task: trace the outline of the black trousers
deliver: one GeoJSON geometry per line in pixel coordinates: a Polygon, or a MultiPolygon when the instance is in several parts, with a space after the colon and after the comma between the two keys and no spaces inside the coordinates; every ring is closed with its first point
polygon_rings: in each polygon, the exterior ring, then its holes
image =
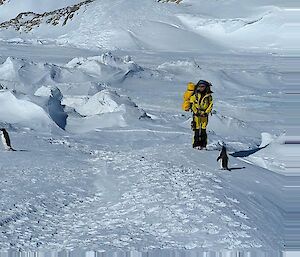
{"type": "Polygon", "coordinates": [[[206,147],[207,143],[207,134],[206,129],[195,129],[194,132],[193,148],[194,147],[206,147]]]}

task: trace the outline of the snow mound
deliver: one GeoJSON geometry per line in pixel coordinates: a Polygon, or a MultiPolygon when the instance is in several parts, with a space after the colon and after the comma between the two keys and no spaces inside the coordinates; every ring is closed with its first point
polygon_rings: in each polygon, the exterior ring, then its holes
{"type": "Polygon", "coordinates": [[[77,98],[77,102],[72,99],[71,102],[67,97],[63,103],[67,105],[69,104],[69,107],[73,107],[76,112],[82,116],[78,117],[70,116],[67,120],[67,125],[66,130],[73,132],[86,132],[94,130],[97,128],[122,127],[128,126],[129,124],[133,124],[137,121],[144,118],[149,118],[146,113],[127,97],[121,96],[115,92],[106,89],[97,93],[91,97],[77,98]]]}
{"type": "Polygon", "coordinates": [[[246,122],[238,119],[237,118],[224,115],[217,113],[215,113],[210,119],[210,127],[215,133],[225,135],[223,136],[229,135],[227,136],[232,135],[233,130],[236,137],[237,136],[244,136],[248,135],[250,136],[257,133],[256,129],[250,126],[251,125],[246,122]]]}
{"type": "Polygon", "coordinates": [[[176,61],[172,62],[166,62],[158,66],[157,69],[160,70],[166,71],[175,75],[192,74],[199,73],[201,69],[199,65],[194,61],[176,61]]]}
{"type": "Polygon", "coordinates": [[[43,85],[55,85],[63,92],[79,94],[79,91],[86,94],[92,94],[97,92],[105,87],[112,82],[121,82],[128,77],[143,71],[143,68],[132,61],[130,56],[126,56],[122,58],[114,56],[110,53],[106,53],[100,56],[96,56],[85,58],[79,57],[72,60],[64,66],[61,66],[49,63],[37,63],[29,61],[28,60],[9,57],[0,65],[0,82],[8,89],[19,91],[20,93],[31,94],[35,93],[38,88],[43,85]]]}
{"type": "Polygon", "coordinates": [[[120,106],[122,105],[126,105],[134,107],[138,107],[126,97],[125,99],[121,97],[116,93],[108,90],[104,90],[100,92],[91,97],[83,106],[77,108],[76,111],[80,114],[84,116],[88,116],[101,114],[105,113],[116,112],[120,110],[120,106]]]}
{"type": "Polygon", "coordinates": [[[37,96],[34,101],[38,102],[40,106],[43,106],[45,111],[49,114],[52,119],[60,128],[65,129],[67,116],[69,116],[64,112],[64,107],[61,103],[63,96],[58,88],[54,86],[42,86],[35,92],[35,96],[37,96]]]}
{"type": "Polygon", "coordinates": [[[45,97],[51,97],[55,98],[59,100],[61,100],[63,96],[62,95],[59,89],[53,86],[42,86],[36,91],[34,95],[36,96],[45,97]]]}
{"type": "Polygon", "coordinates": [[[186,25],[194,29],[195,30],[214,33],[219,34],[224,33],[222,34],[230,33],[234,32],[244,27],[255,23],[258,22],[263,19],[262,17],[249,19],[236,18],[234,19],[212,19],[205,17],[199,17],[191,15],[178,15],[178,18],[186,25]]]}
{"type": "MultiPolygon", "coordinates": [[[[275,51],[281,48],[285,50],[291,49],[295,46],[293,42],[284,42],[283,37],[279,36],[285,33],[288,37],[288,33],[283,28],[285,24],[284,20],[288,21],[288,20],[292,21],[292,13],[287,10],[286,9],[274,6],[266,6],[262,8],[257,7],[252,9],[257,13],[242,18],[231,15],[231,17],[222,18],[210,17],[206,15],[192,14],[179,14],[177,16],[187,29],[205,37],[212,39],[216,42],[221,42],[224,44],[233,48],[240,48],[257,50],[260,49],[271,49],[275,51]]],[[[288,28],[291,32],[292,27],[288,28]]],[[[246,11],[243,15],[247,15],[246,11]]]]}
{"type": "MultiPolygon", "coordinates": [[[[70,128],[71,124],[78,122],[79,130],[89,131],[99,127],[126,126],[130,123],[147,116],[145,112],[137,107],[129,98],[119,95],[113,91],[109,91],[110,83],[121,83],[128,77],[143,71],[143,68],[133,62],[129,56],[121,57],[114,56],[110,53],[105,53],[100,56],[96,56],[84,58],[75,58],[63,66],[56,65],[49,63],[37,63],[28,61],[24,59],[20,59],[9,57],[0,66],[1,88],[9,90],[18,98],[23,99],[41,107],[58,126],[63,129],[70,128]],[[83,124],[88,122],[88,126],[83,124]]],[[[76,132],[76,128],[71,130],[76,132]]]]}
{"type": "Polygon", "coordinates": [[[8,57],[4,63],[0,65],[0,70],[1,78],[2,80],[15,81],[16,77],[18,77],[18,75],[17,71],[23,66],[24,62],[23,63],[20,61],[17,62],[14,58],[8,57]]]}
{"type": "Polygon", "coordinates": [[[27,60],[8,57],[4,63],[0,65],[0,76],[2,83],[6,84],[6,82],[15,82],[13,83],[8,83],[8,88],[12,89],[17,90],[23,93],[32,94],[36,91],[39,86],[43,84],[70,83],[75,83],[84,82],[91,79],[90,77],[79,70],[74,75],[74,70],[52,64],[44,63],[36,63],[28,61],[27,60]]]}
{"type": "Polygon", "coordinates": [[[102,81],[104,80],[108,80],[114,77],[121,79],[125,79],[128,74],[136,72],[142,71],[143,69],[131,60],[131,57],[127,56],[123,58],[115,57],[110,53],[106,53],[99,56],[84,58],[75,58],[69,62],[66,66],[68,68],[77,69],[81,70],[87,74],[92,76],[101,77],[102,81]]]}
{"type": "Polygon", "coordinates": [[[260,146],[258,147],[262,148],[265,147],[275,140],[276,138],[275,136],[265,132],[264,132],[262,133],[261,134],[262,140],[260,146]]]}
{"type": "Polygon", "coordinates": [[[300,149],[299,144],[290,144],[285,142],[285,136],[281,136],[277,137],[273,135],[268,134],[264,134],[262,137],[262,145],[269,142],[265,147],[253,154],[244,159],[250,163],[272,171],[285,175],[295,175],[299,176],[299,167],[298,169],[299,161],[299,157],[300,149]]]}
{"type": "Polygon", "coordinates": [[[0,122],[5,123],[26,127],[32,129],[45,131],[50,129],[53,125],[52,121],[44,110],[39,106],[29,101],[25,100],[17,99],[10,91],[0,90],[0,100],[1,104],[0,113],[0,122]]]}
{"type": "Polygon", "coordinates": [[[85,81],[87,82],[71,83],[62,83],[56,84],[60,91],[64,96],[68,96],[68,98],[72,97],[83,96],[90,96],[95,94],[102,90],[110,87],[111,86],[107,83],[103,82],[89,81],[85,81]]]}

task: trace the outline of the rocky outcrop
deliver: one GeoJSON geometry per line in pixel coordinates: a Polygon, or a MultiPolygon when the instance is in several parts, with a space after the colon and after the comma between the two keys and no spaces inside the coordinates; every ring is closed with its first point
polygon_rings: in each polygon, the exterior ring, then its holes
{"type": "Polygon", "coordinates": [[[8,1],[6,0],[0,0],[0,5],[2,5],[6,2],[8,1]]]}
{"type": "MultiPolygon", "coordinates": [[[[21,13],[16,17],[6,22],[0,23],[0,28],[4,29],[13,28],[18,31],[28,32],[32,30],[33,28],[38,27],[43,23],[50,24],[54,26],[61,24],[62,26],[66,25],[68,21],[72,19],[75,13],[79,11],[82,7],[88,5],[95,0],[86,0],[75,5],[48,12],[41,14],[36,13],[32,12],[25,12],[21,13]]],[[[0,0],[2,3],[6,0],[0,0]]]]}

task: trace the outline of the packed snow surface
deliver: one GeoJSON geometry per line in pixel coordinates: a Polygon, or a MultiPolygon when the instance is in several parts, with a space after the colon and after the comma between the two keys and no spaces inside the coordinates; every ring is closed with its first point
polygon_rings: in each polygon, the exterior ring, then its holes
{"type": "MultiPolygon", "coordinates": [[[[283,20],[287,19],[288,3],[261,1],[230,2],[185,0],[175,3],[147,0],[96,0],[80,7],[67,23],[54,26],[45,22],[45,17],[58,14],[55,10],[72,6],[81,1],[46,1],[39,6],[29,0],[15,8],[18,1],[10,0],[0,6],[1,22],[7,21],[8,27],[0,30],[0,126],[8,130],[15,152],[0,148],[1,195],[0,202],[0,249],[22,251],[56,250],[135,251],[147,252],[169,250],[187,251],[230,250],[279,250],[299,247],[299,204],[297,162],[299,158],[299,139],[295,133],[300,120],[296,118],[300,100],[293,94],[297,79],[297,66],[290,52],[295,48],[279,37],[283,20]],[[200,151],[192,148],[191,113],[181,111],[182,96],[189,81],[196,83],[200,78],[212,82],[214,109],[209,117],[207,150],[200,151]],[[9,21],[21,12],[47,13],[27,32],[14,30],[9,21]],[[231,171],[221,170],[216,160],[223,144],[227,147],[231,171]]],[[[156,256],[165,256],[160,251],[156,256]]]]}
{"type": "MultiPolygon", "coordinates": [[[[27,250],[40,249],[86,248],[98,250],[144,250],[169,248],[180,249],[234,249],[239,248],[280,249],[283,239],[278,232],[281,227],[273,227],[274,223],[279,224],[280,212],[271,203],[276,197],[277,175],[260,168],[284,167],[284,160],[267,166],[255,160],[255,155],[272,150],[276,136],[282,133],[280,122],[274,128],[273,110],[280,100],[277,86],[281,81],[281,76],[271,68],[266,72],[256,72],[243,64],[243,55],[229,62],[227,57],[215,56],[214,61],[206,57],[184,58],[180,55],[171,57],[154,55],[150,65],[147,53],[129,57],[118,52],[89,57],[66,58],[65,63],[54,64],[47,61],[31,61],[14,57],[4,58],[0,67],[3,75],[1,97],[1,123],[9,129],[14,147],[20,151],[14,153],[2,151],[1,159],[4,191],[2,210],[5,215],[2,221],[4,234],[1,247],[27,250]],[[208,126],[209,140],[208,151],[200,152],[191,148],[190,114],[180,111],[182,94],[189,79],[194,81],[198,78],[208,78],[213,84],[215,111],[208,126]],[[230,157],[231,172],[221,171],[216,161],[222,142],[227,145],[229,153],[242,154],[241,160],[230,157]],[[19,184],[26,185],[26,189],[10,191],[19,184]],[[251,149],[265,148],[250,156],[251,149]],[[66,124],[62,126],[62,116],[66,124]]],[[[32,47],[33,56],[36,47],[32,47]]],[[[253,61],[260,57],[254,56],[253,61]]]]}

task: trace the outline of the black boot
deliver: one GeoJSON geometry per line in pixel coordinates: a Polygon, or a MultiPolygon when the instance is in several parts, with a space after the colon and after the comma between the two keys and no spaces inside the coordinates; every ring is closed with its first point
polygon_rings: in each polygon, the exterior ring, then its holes
{"type": "Polygon", "coordinates": [[[200,146],[204,148],[207,146],[207,134],[206,129],[201,129],[201,132],[200,139],[201,137],[200,142],[200,146]]]}
{"type": "Polygon", "coordinates": [[[199,129],[195,129],[194,132],[193,149],[194,148],[200,146],[200,131],[199,129]]]}

